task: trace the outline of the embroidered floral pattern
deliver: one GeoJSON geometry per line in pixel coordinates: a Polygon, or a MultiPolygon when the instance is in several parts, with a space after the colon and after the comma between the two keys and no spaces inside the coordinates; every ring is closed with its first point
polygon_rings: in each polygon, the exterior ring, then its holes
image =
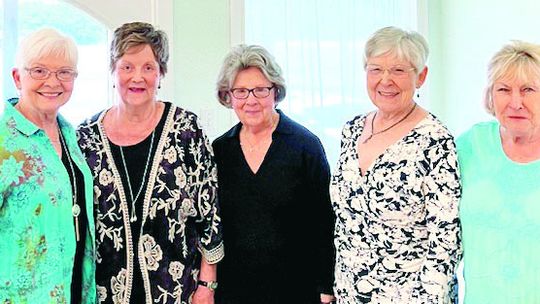
{"type": "Polygon", "coordinates": [[[173,280],[177,281],[178,280],[182,277],[184,269],[185,268],[183,264],[177,261],[174,261],[170,263],[168,271],[170,275],[171,275],[173,280]]]}
{"type": "Polygon", "coordinates": [[[171,164],[175,163],[177,160],[177,153],[175,147],[169,147],[164,153],[164,159],[165,159],[171,164]]]}
{"type": "Polygon", "coordinates": [[[144,257],[146,260],[146,266],[148,270],[152,270],[154,271],[158,269],[158,265],[162,258],[162,251],[159,245],[157,245],[153,237],[146,235],[141,236],[141,241],[143,245],[144,251],[144,257]]]}
{"type": "Polygon", "coordinates": [[[459,238],[458,203],[461,191],[454,142],[450,134],[434,116],[429,115],[406,136],[386,149],[374,162],[368,171],[361,175],[358,164],[357,143],[365,122],[365,116],[358,117],[345,125],[343,132],[342,148],[337,170],[333,174],[330,187],[332,200],[336,214],[335,243],[337,250],[337,260],[335,268],[336,284],[335,290],[339,303],[447,303],[457,300],[452,288],[454,271],[461,256],[459,238]]]}
{"type": "Polygon", "coordinates": [[[104,302],[107,297],[107,289],[105,287],[97,285],[99,286],[95,287],[97,288],[97,296],[99,303],[100,303],[104,302]]]}
{"type": "Polygon", "coordinates": [[[176,178],[176,182],[181,188],[186,186],[186,176],[182,168],[181,167],[174,169],[174,174],[176,178]]]}
{"type": "MultiPolygon", "coordinates": [[[[126,269],[121,269],[117,276],[111,278],[111,280],[112,300],[114,304],[119,304],[124,303],[125,296],[127,287],[126,280],[126,276],[127,272],[126,269]]],[[[106,297],[106,290],[105,293],[101,293],[106,297]]]]}
{"type": "Polygon", "coordinates": [[[113,182],[113,177],[112,172],[106,169],[103,169],[99,174],[99,183],[104,186],[106,186],[113,182]]]}
{"type": "MultiPolygon", "coordinates": [[[[164,133],[157,147],[148,178],[148,200],[143,201],[143,225],[139,244],[132,244],[130,221],[125,218],[127,207],[125,199],[125,187],[119,183],[121,179],[114,162],[102,123],[105,111],[85,122],[78,129],[79,143],[89,163],[94,178],[95,188],[96,222],[98,257],[96,279],[98,284],[107,289],[99,293],[103,296],[103,303],[116,303],[120,296],[118,273],[125,268],[128,283],[133,277],[133,261],[127,258],[135,255],[134,249],[140,257],[141,268],[145,285],[151,287],[145,294],[150,294],[154,303],[190,303],[189,299],[196,288],[196,281],[190,274],[201,266],[195,263],[201,251],[211,261],[219,261],[223,255],[221,228],[221,221],[216,204],[217,174],[210,145],[199,126],[195,115],[171,105],[164,126],[164,133]],[[114,291],[110,282],[115,277],[116,286],[114,291]]],[[[131,286],[126,286],[128,291],[124,296],[129,297],[131,286]]]]}

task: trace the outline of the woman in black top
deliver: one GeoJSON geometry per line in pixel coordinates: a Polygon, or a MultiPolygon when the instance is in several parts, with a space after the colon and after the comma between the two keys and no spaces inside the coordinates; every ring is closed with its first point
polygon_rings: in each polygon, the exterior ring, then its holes
{"type": "Polygon", "coordinates": [[[169,55],[167,37],[165,33],[144,22],[125,23],[115,30],[111,43],[110,66],[118,100],[116,104],[87,120],[78,127],[79,144],[93,174],[96,221],[96,283],[99,303],[149,304],[156,303],[169,304],[173,303],[202,304],[213,303],[214,292],[211,283],[216,281],[216,264],[223,256],[220,219],[217,202],[217,175],[210,144],[201,128],[196,115],[172,103],[158,100],[157,94],[161,82],[167,71],[169,55]]]}
{"type": "Polygon", "coordinates": [[[328,303],[333,300],[332,292],[334,259],[333,238],[333,219],[328,190],[330,173],[324,150],[318,138],[305,128],[292,120],[275,107],[285,96],[286,90],[279,66],[275,62],[273,57],[262,47],[241,45],[232,50],[225,59],[217,82],[218,100],[225,106],[234,110],[241,122],[213,142],[218,169],[219,197],[224,233],[225,257],[218,267],[218,288],[216,294],[216,303],[295,303],[328,303]]]}

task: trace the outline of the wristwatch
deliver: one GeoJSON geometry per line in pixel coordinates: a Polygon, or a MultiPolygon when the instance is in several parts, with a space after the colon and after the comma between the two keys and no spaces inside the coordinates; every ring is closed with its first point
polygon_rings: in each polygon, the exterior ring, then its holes
{"type": "Polygon", "coordinates": [[[218,286],[218,282],[216,281],[206,281],[198,280],[197,284],[205,287],[213,291],[215,291],[216,290],[218,286]]]}

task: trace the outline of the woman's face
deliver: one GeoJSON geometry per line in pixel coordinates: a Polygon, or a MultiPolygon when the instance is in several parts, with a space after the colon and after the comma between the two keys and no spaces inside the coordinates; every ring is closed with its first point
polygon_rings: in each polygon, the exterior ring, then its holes
{"type": "MultiPolygon", "coordinates": [[[[232,102],[232,106],[236,114],[243,125],[250,127],[264,127],[270,121],[272,116],[275,112],[275,89],[272,89],[267,97],[261,98],[255,97],[251,91],[246,99],[239,99],[234,97],[232,93],[229,93],[232,102]]],[[[258,87],[272,87],[273,85],[257,67],[250,67],[240,71],[237,75],[233,84],[232,89],[244,88],[251,89],[258,87]]]]}
{"type": "Polygon", "coordinates": [[[516,77],[502,77],[495,82],[492,89],[493,107],[497,119],[503,127],[507,131],[513,136],[540,136],[540,79],[538,78],[532,81],[527,81],[516,79],[516,77]]]}
{"type": "Polygon", "coordinates": [[[419,75],[409,62],[398,59],[394,54],[388,53],[380,56],[368,58],[366,70],[368,96],[379,110],[386,112],[398,112],[410,107],[410,105],[413,101],[415,90],[421,86],[424,82],[427,74],[427,68],[423,69],[419,75]]]}
{"type": "Polygon", "coordinates": [[[46,56],[32,62],[22,69],[13,69],[12,74],[15,84],[20,93],[20,102],[22,107],[43,114],[56,115],[60,107],[68,101],[73,91],[74,79],[70,81],[62,81],[57,78],[57,71],[74,71],[77,69],[73,65],[64,58],[52,56],[46,56]],[[35,79],[31,76],[30,69],[36,71],[33,73],[42,74],[47,74],[47,71],[51,72],[46,79],[35,79]]]}
{"type": "Polygon", "coordinates": [[[156,101],[156,96],[161,77],[159,65],[149,44],[141,47],[135,47],[128,49],[124,55],[117,60],[113,74],[114,82],[118,94],[122,103],[134,106],[156,101]]]}

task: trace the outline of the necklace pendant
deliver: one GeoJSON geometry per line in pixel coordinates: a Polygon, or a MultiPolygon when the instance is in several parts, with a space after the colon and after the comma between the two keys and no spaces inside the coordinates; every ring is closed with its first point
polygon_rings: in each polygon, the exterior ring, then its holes
{"type": "Polygon", "coordinates": [[[81,210],[79,205],[75,203],[72,207],[72,214],[74,217],[78,217],[80,214],[81,210]]]}
{"type": "Polygon", "coordinates": [[[135,207],[135,202],[132,202],[132,208],[130,218],[130,222],[133,223],[137,221],[137,219],[135,207]]]}

